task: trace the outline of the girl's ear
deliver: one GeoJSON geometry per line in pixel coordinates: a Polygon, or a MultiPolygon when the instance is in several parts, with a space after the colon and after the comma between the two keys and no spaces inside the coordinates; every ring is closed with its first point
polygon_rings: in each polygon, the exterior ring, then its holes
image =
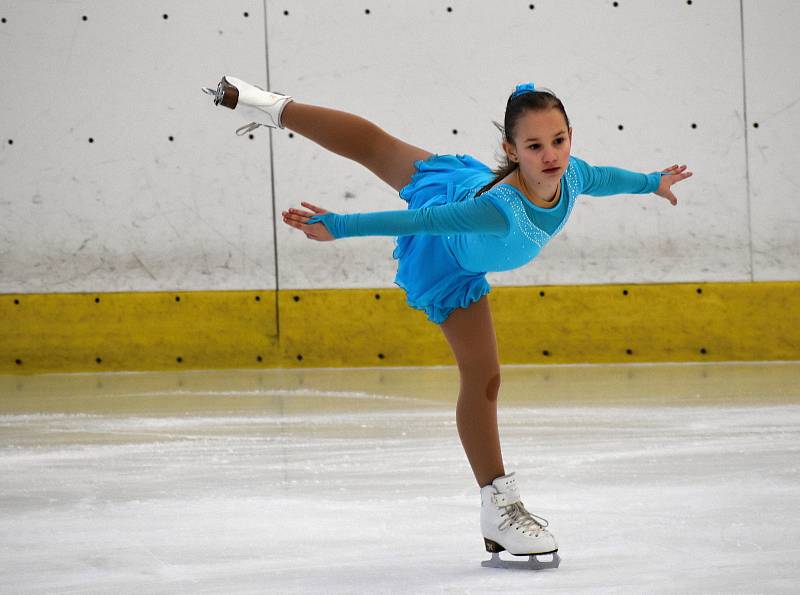
{"type": "Polygon", "coordinates": [[[503,148],[510,161],[514,162],[518,162],[518,160],[515,147],[504,139],[502,143],[503,148]]]}

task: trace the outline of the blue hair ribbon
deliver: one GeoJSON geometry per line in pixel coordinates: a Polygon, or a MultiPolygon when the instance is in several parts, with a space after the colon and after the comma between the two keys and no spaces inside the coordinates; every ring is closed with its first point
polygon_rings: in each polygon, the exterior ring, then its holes
{"type": "Polygon", "coordinates": [[[518,84],[515,90],[511,96],[512,99],[522,94],[529,92],[535,92],[535,87],[534,83],[530,82],[528,83],[518,84]]]}

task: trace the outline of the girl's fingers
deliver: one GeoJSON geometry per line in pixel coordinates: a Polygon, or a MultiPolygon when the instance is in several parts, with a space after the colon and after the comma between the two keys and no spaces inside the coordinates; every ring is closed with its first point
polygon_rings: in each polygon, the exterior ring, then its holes
{"type": "Polygon", "coordinates": [[[327,213],[327,211],[310,203],[306,202],[301,202],[301,204],[313,210],[312,212],[306,211],[299,209],[291,208],[287,211],[282,212],[285,215],[289,214],[296,215],[308,218],[315,216],[315,215],[327,213]]]}
{"type": "Polygon", "coordinates": [[[691,172],[686,172],[684,173],[679,173],[672,178],[671,181],[672,184],[682,181],[692,176],[694,174],[691,172]]]}
{"type": "Polygon", "coordinates": [[[296,209],[288,209],[290,210],[284,212],[285,214],[289,214],[309,218],[315,215],[316,214],[296,209]]]}
{"type": "Polygon", "coordinates": [[[314,224],[309,225],[305,223],[309,217],[294,217],[284,214],[283,219],[286,224],[299,230],[306,234],[307,238],[316,240],[318,239],[311,230],[314,229],[314,224]]]}
{"type": "Polygon", "coordinates": [[[284,222],[293,227],[300,229],[304,226],[308,218],[304,217],[295,216],[284,212],[283,217],[284,222]]]}
{"type": "Polygon", "coordinates": [[[305,206],[310,209],[315,213],[319,213],[324,211],[325,210],[310,203],[306,202],[301,202],[301,205],[305,206]]]}
{"type": "Polygon", "coordinates": [[[674,165],[661,171],[664,173],[669,174],[673,176],[682,175],[685,170],[687,169],[687,165],[677,166],[679,165],[674,165]]]}

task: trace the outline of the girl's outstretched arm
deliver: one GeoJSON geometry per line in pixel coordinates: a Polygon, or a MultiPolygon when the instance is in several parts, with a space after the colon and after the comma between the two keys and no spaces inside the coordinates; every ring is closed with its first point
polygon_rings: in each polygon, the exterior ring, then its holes
{"type": "Polygon", "coordinates": [[[620,194],[648,194],[653,193],[670,201],[673,205],[677,204],[677,199],[670,189],[673,184],[692,176],[692,172],[686,172],[686,165],[680,166],[674,165],[666,169],[648,174],[640,173],[616,167],[602,166],[593,166],[578,158],[573,155],[570,159],[581,181],[581,189],[579,193],[594,196],[610,196],[620,194]]]}
{"type": "Polygon", "coordinates": [[[306,202],[300,204],[313,210],[290,209],[282,214],[286,223],[303,231],[311,239],[324,240],[358,236],[398,236],[424,234],[435,235],[466,234],[481,234],[504,235],[510,231],[510,224],[503,212],[488,199],[481,198],[413,209],[346,214],[333,213],[306,202]],[[321,224],[325,231],[318,229],[321,224]]]}

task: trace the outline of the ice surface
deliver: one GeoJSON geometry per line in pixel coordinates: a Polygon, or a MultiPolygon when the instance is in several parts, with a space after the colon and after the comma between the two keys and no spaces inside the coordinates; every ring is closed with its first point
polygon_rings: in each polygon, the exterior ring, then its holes
{"type": "Polygon", "coordinates": [[[548,520],[561,548],[561,568],[537,572],[482,568],[486,558],[479,526],[480,496],[458,440],[453,413],[459,382],[455,368],[340,370],[284,370],[158,374],[0,377],[0,592],[17,593],[320,593],[605,593],[796,592],[800,579],[800,363],[746,365],[504,367],[500,398],[500,426],[507,471],[516,471],[525,507],[548,520]]]}

